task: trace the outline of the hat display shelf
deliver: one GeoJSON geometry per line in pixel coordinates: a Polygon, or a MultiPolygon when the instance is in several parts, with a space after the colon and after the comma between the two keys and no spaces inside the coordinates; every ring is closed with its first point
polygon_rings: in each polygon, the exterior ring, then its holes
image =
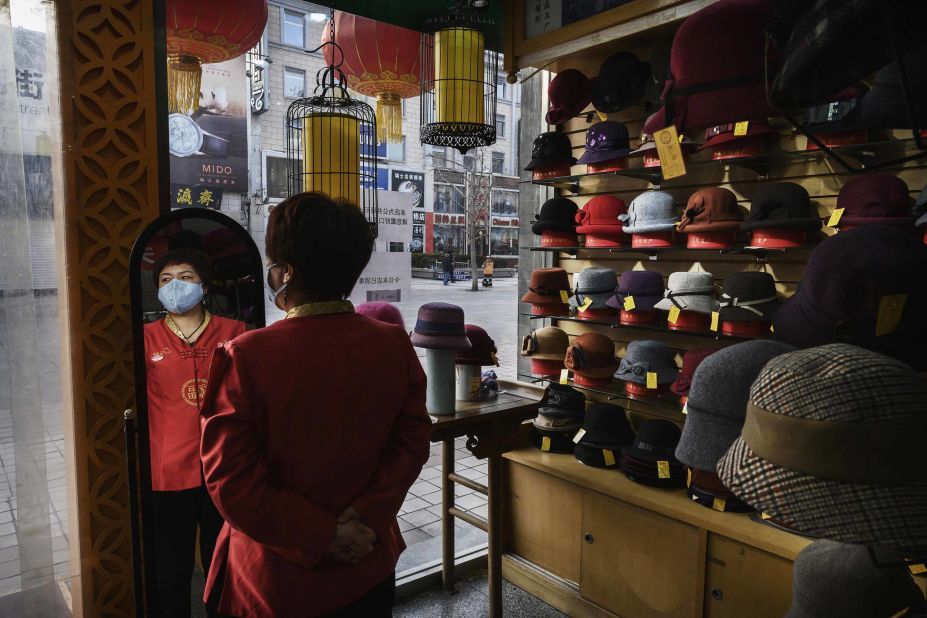
{"type": "MultiPolygon", "coordinates": [[[[706,339],[719,340],[732,343],[757,338],[749,335],[725,335],[722,339],[720,331],[714,332],[710,330],[710,315],[681,310],[676,326],[682,325],[682,328],[671,328],[665,311],[658,310],[651,312],[625,312],[629,314],[655,314],[656,317],[649,316],[643,319],[638,315],[630,319],[638,321],[621,323],[621,311],[616,315],[604,320],[583,318],[556,312],[549,315],[531,315],[528,319],[574,322],[597,326],[606,326],[617,330],[626,329],[630,331],[665,333],[679,332],[687,336],[706,339]],[[702,318],[687,315],[693,313],[702,318]]],[[[767,323],[767,331],[770,329],[767,323]]]]}

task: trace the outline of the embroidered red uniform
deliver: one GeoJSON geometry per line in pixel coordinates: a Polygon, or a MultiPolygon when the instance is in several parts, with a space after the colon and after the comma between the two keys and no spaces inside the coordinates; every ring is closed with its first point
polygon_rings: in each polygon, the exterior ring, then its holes
{"type": "Polygon", "coordinates": [[[202,403],[209,367],[215,351],[219,346],[245,332],[244,323],[212,315],[203,332],[192,347],[173,332],[163,319],[144,326],[148,399],[152,486],[153,491],[177,491],[195,488],[202,485],[200,457],[200,434],[199,409],[202,403]]]}

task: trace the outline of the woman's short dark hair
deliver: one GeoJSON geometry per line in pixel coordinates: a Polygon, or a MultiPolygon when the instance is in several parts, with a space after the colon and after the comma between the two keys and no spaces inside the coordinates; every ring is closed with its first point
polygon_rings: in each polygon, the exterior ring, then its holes
{"type": "Polygon", "coordinates": [[[169,252],[164,255],[155,262],[153,277],[155,284],[158,285],[161,272],[168,266],[180,264],[190,264],[203,283],[208,285],[212,283],[213,277],[213,269],[210,260],[203,252],[188,248],[180,248],[169,252]]]}
{"type": "Polygon", "coordinates": [[[291,285],[304,290],[315,300],[345,299],[349,296],[359,276],[369,261],[373,249],[374,239],[366,219],[358,206],[342,201],[336,201],[321,193],[307,192],[289,197],[274,207],[269,215],[265,240],[267,256],[272,262],[291,265],[295,274],[291,285]]]}

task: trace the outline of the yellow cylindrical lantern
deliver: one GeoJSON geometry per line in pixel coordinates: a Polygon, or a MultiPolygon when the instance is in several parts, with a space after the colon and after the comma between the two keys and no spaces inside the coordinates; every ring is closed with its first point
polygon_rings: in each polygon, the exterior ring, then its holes
{"type": "Polygon", "coordinates": [[[434,36],[434,58],[436,117],[437,123],[484,123],[484,60],[485,46],[483,33],[475,30],[457,27],[438,30],[434,36]]]}
{"type": "Polygon", "coordinates": [[[331,113],[329,114],[314,114],[304,118],[303,131],[303,151],[304,177],[303,190],[322,192],[334,199],[342,199],[356,205],[360,204],[360,138],[358,118],[343,114],[331,113]]]}

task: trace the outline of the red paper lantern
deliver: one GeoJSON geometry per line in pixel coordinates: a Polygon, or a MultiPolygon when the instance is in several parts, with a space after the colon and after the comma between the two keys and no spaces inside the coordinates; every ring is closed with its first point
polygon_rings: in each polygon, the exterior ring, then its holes
{"type": "MultiPolygon", "coordinates": [[[[335,41],[343,51],[343,60],[340,68],[344,72],[351,89],[377,99],[376,109],[378,141],[398,143],[402,138],[402,124],[401,99],[418,96],[420,92],[420,51],[421,33],[400,27],[339,11],[335,15],[335,41]]],[[[333,48],[329,46],[324,51],[326,63],[337,62],[342,58],[332,58],[333,48]]],[[[331,28],[326,28],[322,38],[323,43],[331,40],[331,28]]]]}
{"type": "Polygon", "coordinates": [[[218,63],[241,56],[255,46],[262,36],[267,21],[268,9],[267,0],[224,0],[220,2],[201,0],[167,0],[166,11],[167,48],[169,58],[168,69],[169,111],[190,114],[198,103],[200,87],[201,64],[218,63]]]}

